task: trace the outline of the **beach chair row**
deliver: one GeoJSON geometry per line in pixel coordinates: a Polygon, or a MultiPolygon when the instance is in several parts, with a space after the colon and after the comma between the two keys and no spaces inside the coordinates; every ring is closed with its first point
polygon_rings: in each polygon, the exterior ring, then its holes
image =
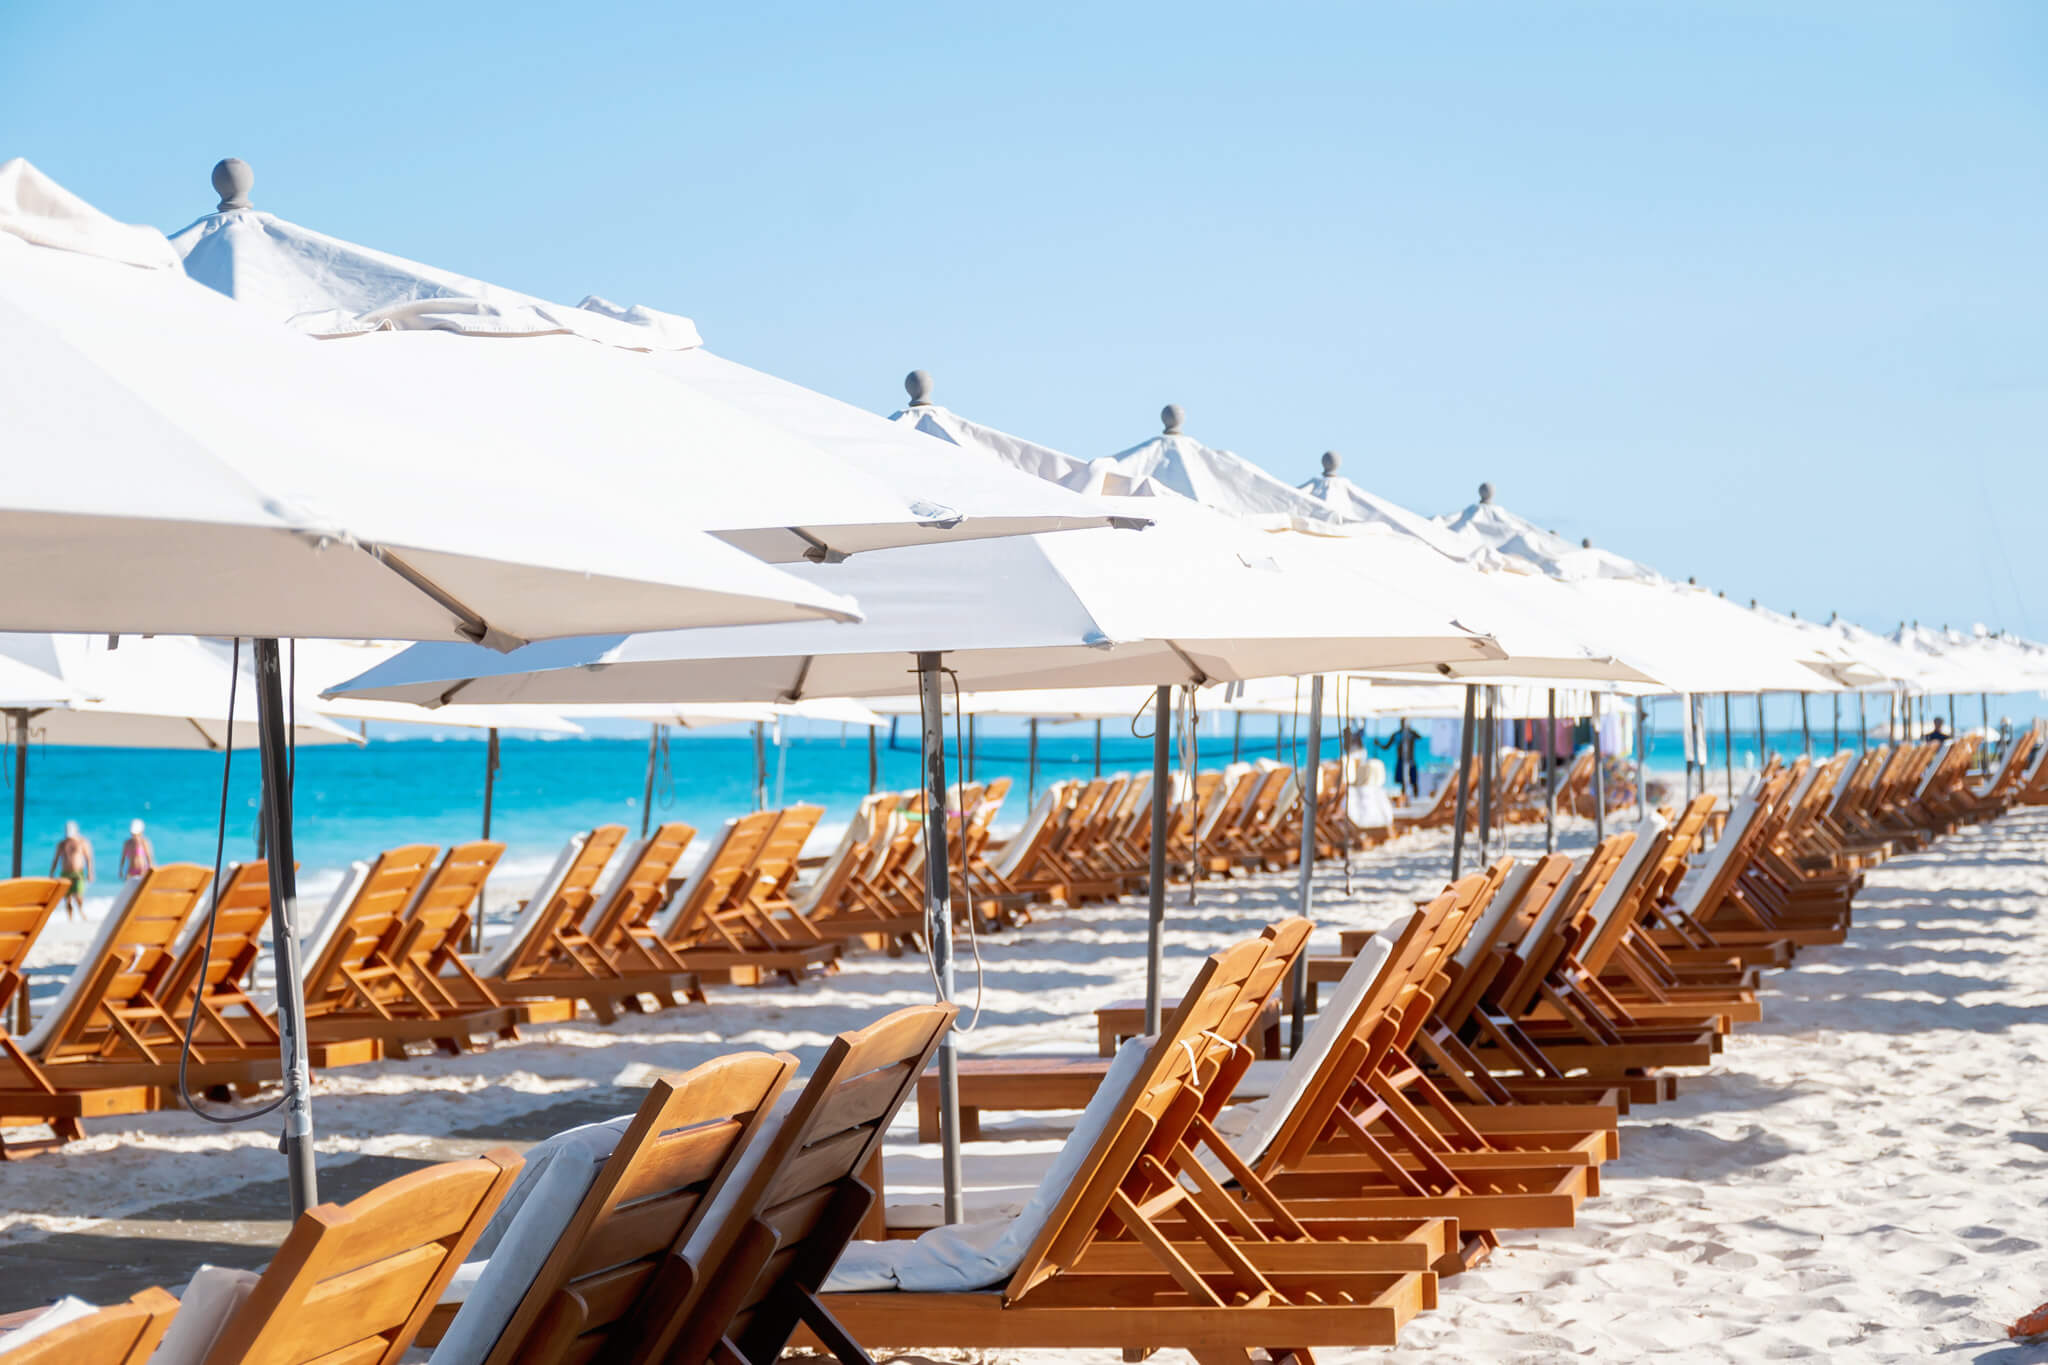
{"type": "MultiPolygon", "coordinates": [[[[776,1104],[796,1065],[783,1055],[737,1054],[655,1086],[637,1115],[559,1135],[521,1160],[505,1152],[437,1168],[301,1222],[267,1273],[222,1285],[200,1276],[178,1302],[159,1291],[52,1325],[43,1313],[0,1342],[5,1363],[146,1359],[161,1339],[207,1361],[395,1358],[419,1342],[440,1362],[626,1358],[770,1360],[792,1342],[862,1361],[868,1348],[1184,1347],[1201,1360],[1389,1343],[1412,1315],[1436,1305],[1437,1279],[1483,1262],[1505,1230],[1568,1226],[1616,1149],[1616,1116],[1673,1094],[1671,1070],[1707,1064],[1730,1028],[1757,1017],[1756,971],[1846,930],[1853,896],[1870,862],[2011,807],[2040,781],[2042,735],[2029,731],[1988,778],[1972,781],[1967,746],[1920,745],[1768,768],[1710,836],[1714,801],[1705,796],[1605,840],[1582,859],[1501,860],[1379,934],[1346,936],[1341,965],[1296,1055],[1281,1067],[1256,1061],[1248,1039],[1307,951],[1309,924],[1287,920],[1206,960],[1158,1038],[1127,1041],[1110,1057],[1006,1064],[1031,1076],[1036,1105],[1004,1093],[986,1107],[1072,1107],[1081,1115],[1028,1201],[967,1227],[921,1228],[886,1211],[880,1140],[952,1018],[946,1006],[906,1011],[837,1041],[794,1103],[776,1104]]],[[[965,1065],[962,1096],[1006,1062],[965,1065]]]]}

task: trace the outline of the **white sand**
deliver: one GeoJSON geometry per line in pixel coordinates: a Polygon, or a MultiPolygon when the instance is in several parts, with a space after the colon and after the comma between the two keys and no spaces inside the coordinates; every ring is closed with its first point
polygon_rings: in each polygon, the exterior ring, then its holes
{"type": "MultiPolygon", "coordinates": [[[[1807,950],[1794,970],[1767,978],[1765,1022],[1741,1028],[1711,1074],[1685,1082],[1678,1102],[1637,1111],[1576,1230],[1516,1234],[1488,1266],[1444,1284],[1441,1308],[1410,1323],[1396,1352],[1322,1352],[1378,1360],[1932,1360],[2048,1361],[2048,1347],[2008,1345],[2002,1326],[2048,1298],[2044,1197],[2048,1184],[2048,916],[2048,812],[2026,812],[1873,872],[1847,946],[1807,950]]],[[[320,1074],[316,1110],[323,1154],[451,1152],[445,1135],[615,1083],[642,1083],[650,1068],[682,1068],[733,1046],[787,1047],[811,1060],[834,1032],[931,994],[923,960],[865,956],[804,989],[713,989],[713,1005],[619,1023],[534,1030],[527,1042],[460,1059],[432,1058],[320,1074]]],[[[270,1123],[222,1133],[183,1113],[96,1122],[87,1143],[3,1169],[0,1238],[25,1239],[281,1175],[270,1123]]],[[[981,947],[988,967],[981,1025],[962,1045],[971,1053],[1093,1050],[1092,1005],[1142,991],[1142,906],[1060,912],[981,947]]],[[[1335,868],[1318,874],[1318,919],[1325,932],[1384,924],[1442,883],[1448,845],[1434,835],[1355,862],[1349,896],[1335,868]]],[[[1173,897],[1169,981],[1184,982],[1198,957],[1292,905],[1292,878],[1275,876],[1173,897]]],[[[1058,1122],[1022,1115],[999,1126],[1016,1141],[976,1145],[969,1177],[981,1198],[1014,1198],[1057,1141],[1058,1122]]],[[[930,1198],[937,1165],[913,1140],[907,1115],[889,1152],[892,1201],[930,1198]]],[[[1109,1363],[1114,1353],[1043,1352],[1016,1358],[1109,1363]]],[[[964,942],[960,983],[972,1007],[975,973],[964,942]]],[[[1520,829],[1518,847],[1537,847],[1541,830],[1520,829]]]]}

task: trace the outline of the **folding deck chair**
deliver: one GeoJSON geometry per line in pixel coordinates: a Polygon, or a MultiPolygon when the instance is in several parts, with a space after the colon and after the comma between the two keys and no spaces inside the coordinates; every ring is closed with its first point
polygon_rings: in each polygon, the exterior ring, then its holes
{"type": "MultiPolygon", "coordinates": [[[[0,1160],[16,1159],[49,1150],[82,1137],[84,1118],[144,1112],[152,1107],[152,1090],[140,1085],[59,1089],[0,1024],[0,1160]],[[44,1140],[8,1140],[5,1135],[9,1128],[47,1125],[53,1136],[44,1140]]],[[[17,993],[29,989],[22,965],[67,891],[64,881],[45,877],[0,881],[0,1022],[8,1018],[17,993]]]]}
{"type": "Polygon", "coordinates": [[[1410,1316],[1435,1302],[1435,1272],[1456,1234],[1441,1219],[1339,1220],[1319,1228],[1269,1200],[1233,1198],[1192,1156],[1190,1131],[1200,1118],[1201,1083],[1233,1047],[1211,1036],[1268,950],[1263,939],[1212,956],[1157,1041],[1127,1043],[1035,1194],[1015,1219],[931,1230],[915,1241],[859,1242],[848,1249],[817,1301],[849,1340],[882,1347],[1105,1347],[1140,1352],[1175,1346],[1206,1362],[1241,1361],[1255,1348],[1287,1356],[1313,1346],[1389,1344],[1410,1316]]]}

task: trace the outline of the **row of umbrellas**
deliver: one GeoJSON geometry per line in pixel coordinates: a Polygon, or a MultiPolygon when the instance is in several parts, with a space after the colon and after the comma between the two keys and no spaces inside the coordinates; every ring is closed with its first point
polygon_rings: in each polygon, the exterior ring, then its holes
{"type": "MultiPolygon", "coordinates": [[[[590,299],[570,308],[329,237],[253,209],[246,165],[216,167],[220,208],[172,237],[110,220],[19,159],[0,165],[0,388],[27,457],[0,502],[0,630],[251,637],[279,982],[297,981],[283,639],[419,640],[327,692],[356,706],[650,708],[656,723],[681,707],[917,694],[932,801],[944,802],[943,693],[1150,687],[1164,768],[1172,689],[1309,674],[1312,754],[1326,673],[1362,671],[1406,683],[1560,683],[1628,693],[1840,690],[1888,677],[1853,646],[1541,531],[1485,497],[1458,519],[1421,518],[1348,483],[1334,459],[1303,489],[1188,436],[1171,408],[1159,436],[1106,460],[1079,460],[937,408],[926,376],[912,375],[910,407],[886,419],[712,354],[687,318],[590,299]]],[[[287,1152],[298,1206],[315,1194],[302,1024],[285,998],[287,1152]]],[[[926,891],[935,976],[952,993],[944,822],[932,822],[926,891]]],[[[1164,870],[1155,869],[1151,920],[1155,1002],[1164,870]]],[[[950,1037],[938,1058],[946,1093],[956,1066],[950,1037]]],[[[958,1200],[957,1160],[947,1160],[949,1208],[958,1200]]]]}

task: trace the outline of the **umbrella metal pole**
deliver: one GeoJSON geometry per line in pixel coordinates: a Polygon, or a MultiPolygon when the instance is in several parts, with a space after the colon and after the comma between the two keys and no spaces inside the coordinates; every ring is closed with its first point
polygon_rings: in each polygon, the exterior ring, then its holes
{"type": "MultiPolygon", "coordinates": [[[[1298,891],[1298,914],[1304,918],[1312,917],[1313,871],[1317,850],[1316,833],[1319,799],[1320,760],[1324,689],[1324,676],[1316,673],[1311,680],[1307,759],[1302,784],[1302,826],[1298,891]]],[[[1308,985],[1308,953],[1297,953],[1292,965],[1291,1052],[1298,1052],[1305,1033],[1305,1014],[1308,985]]]]}
{"type": "Polygon", "coordinates": [[[766,809],[767,793],[767,771],[764,722],[756,722],[754,726],[754,808],[757,813],[766,809]]]}
{"type": "Polygon", "coordinates": [[[1647,819],[1647,706],[1644,700],[1639,697],[1635,700],[1637,813],[1639,821],[1647,819]]]}
{"type": "MultiPolygon", "coordinates": [[[[954,997],[950,864],[947,842],[948,795],[939,653],[921,653],[917,656],[924,786],[926,856],[924,870],[926,939],[941,1002],[950,1003],[954,997]]],[[[957,1051],[954,1030],[948,1029],[942,1036],[937,1053],[944,1218],[950,1224],[964,1220],[957,1051]]]]}
{"type": "Polygon", "coordinates": [[[877,791],[879,784],[879,754],[878,729],[871,725],[867,727],[868,773],[868,792],[871,796],[877,791]]]}
{"type": "Polygon", "coordinates": [[[1867,752],[1868,747],[1867,728],[1867,721],[1865,713],[1865,694],[1859,691],[1857,695],[1858,747],[1859,752],[1867,752]]]}
{"type": "Polygon", "coordinates": [[[1094,723],[1093,750],[1093,777],[1100,777],[1102,770],[1102,755],[1103,721],[1099,717],[1094,723]]]}
{"type": "Polygon", "coordinates": [[[1723,692],[1724,746],[1724,767],[1730,802],[1734,800],[1733,765],[1732,698],[1732,693],[1723,692]]]}
{"type": "Polygon", "coordinates": [[[1162,1008],[1163,940],[1167,874],[1167,839],[1170,798],[1170,754],[1172,711],[1172,689],[1168,685],[1155,688],[1153,752],[1148,869],[1146,1028],[1147,1035],[1159,1032],[1162,1008]]]}
{"type": "Polygon", "coordinates": [[[1456,803],[1454,811],[1451,880],[1455,882],[1461,874],[1467,819],[1467,805],[1469,794],[1469,772],[1473,755],[1476,689],[1474,685],[1466,684],[1465,691],[1458,770],[1454,779],[1456,786],[1456,803]]]}
{"type": "MultiPolygon", "coordinates": [[[[1988,692],[1980,692],[1980,699],[1982,710],[1982,728],[1987,736],[1985,742],[1980,748],[1980,753],[1984,755],[1984,768],[1987,775],[1992,771],[1992,764],[1990,760],[1990,749],[1993,738],[1989,722],[1988,692]]],[[[1999,757],[2004,757],[2000,752],[1999,757]]]]}
{"type": "Polygon", "coordinates": [[[1840,693],[1835,693],[1831,698],[1832,730],[1832,743],[1831,756],[1841,752],[1840,726],[1841,715],[1840,693]]]}
{"type": "Polygon", "coordinates": [[[650,827],[651,810],[662,728],[658,721],[651,725],[650,743],[644,780],[640,836],[647,838],[650,827]]]}
{"type": "MultiPolygon", "coordinates": [[[[17,879],[23,876],[25,825],[25,793],[28,757],[29,712],[18,709],[8,712],[14,728],[14,763],[12,849],[12,876],[17,879]]],[[[16,992],[14,1033],[18,1036],[27,1034],[31,1028],[31,1005],[29,984],[25,976],[16,992]]]]}
{"type": "Polygon", "coordinates": [[[1027,785],[1027,811],[1035,802],[1035,788],[1038,775],[1038,755],[1039,721],[1036,717],[1028,719],[1027,785]]]}
{"type": "Polygon", "coordinates": [[[1947,700],[1949,727],[1951,738],[1955,734],[1957,727],[1955,701],[1955,694],[1949,693],[1947,700]]]}
{"type": "MultiPolygon", "coordinates": [[[[495,777],[500,765],[500,737],[498,727],[487,727],[486,776],[483,796],[481,838],[488,841],[491,835],[493,811],[495,777]]],[[[487,877],[479,882],[477,896],[477,913],[472,919],[470,951],[481,952],[486,910],[487,877]]]]}
{"type": "Polygon", "coordinates": [[[1238,711],[1233,713],[1233,735],[1231,764],[1236,765],[1240,760],[1242,743],[1244,712],[1238,711]]]}
{"type": "Polygon", "coordinates": [[[279,642],[271,638],[254,642],[254,662],[258,691],[259,737],[263,798],[259,815],[265,832],[276,982],[276,1016],[281,1039],[284,1129],[281,1147],[287,1161],[293,1219],[318,1203],[304,999],[296,921],[296,869],[293,841],[293,818],[279,642]]]}
{"type": "Polygon", "coordinates": [[[1552,688],[1547,691],[1546,726],[1543,748],[1546,798],[1545,805],[1545,853],[1555,853],[1556,758],[1554,741],[1556,720],[1556,689],[1552,688]]]}
{"type": "Polygon", "coordinates": [[[971,711],[965,718],[965,730],[966,752],[962,758],[966,781],[971,784],[976,780],[977,760],[976,717],[971,711]]]}
{"type": "Polygon", "coordinates": [[[1604,839],[1605,801],[1604,782],[1604,760],[1601,730],[1601,694],[1595,690],[1590,696],[1593,757],[1592,784],[1594,815],[1594,832],[1596,843],[1604,839]]]}
{"type": "Polygon", "coordinates": [[[1287,761],[1287,756],[1285,738],[1285,717],[1276,715],[1275,754],[1276,759],[1283,762],[1287,761]]]}
{"type": "Polygon", "coordinates": [[[1757,725],[1757,740],[1759,759],[1759,771],[1766,765],[1768,756],[1767,732],[1764,703],[1764,694],[1760,691],[1755,694],[1757,725]]]}
{"type": "Polygon", "coordinates": [[[1493,781],[1497,730],[1494,718],[1494,690],[1490,687],[1483,689],[1485,698],[1483,730],[1480,736],[1481,766],[1478,817],[1478,843],[1481,864],[1485,863],[1491,854],[1493,781]]]}
{"type": "Polygon", "coordinates": [[[1810,759],[1813,750],[1808,707],[1810,694],[1802,691],[1799,695],[1802,747],[1802,753],[1810,759]]]}

